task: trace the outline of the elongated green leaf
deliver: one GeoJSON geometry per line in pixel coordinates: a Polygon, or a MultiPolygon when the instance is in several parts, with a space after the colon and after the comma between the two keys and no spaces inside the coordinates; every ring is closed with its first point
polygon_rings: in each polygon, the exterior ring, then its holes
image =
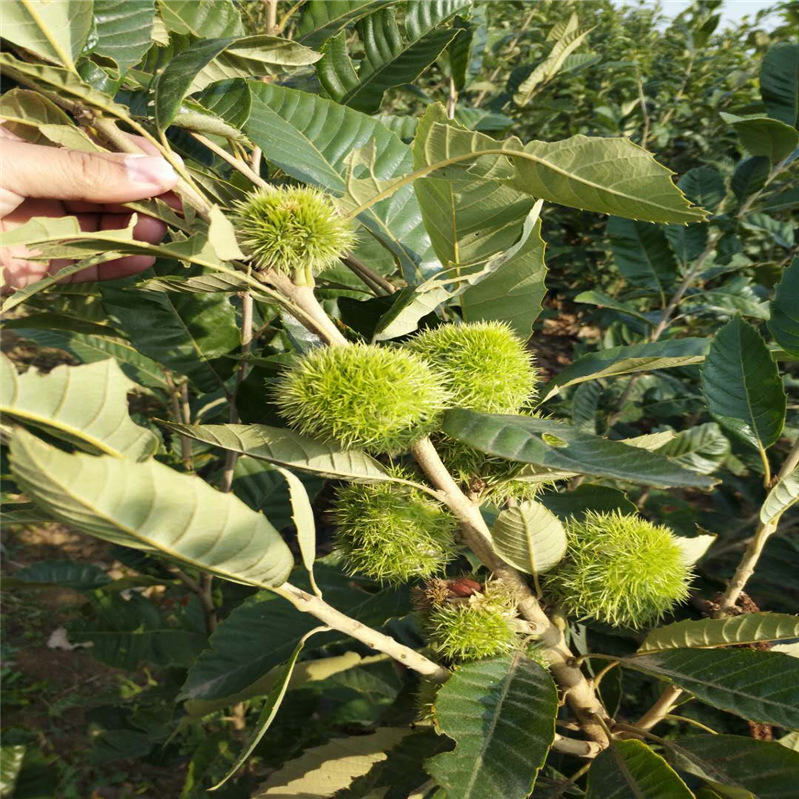
{"type": "MultiPolygon", "coordinates": [[[[375,119],[323,98],[271,84],[252,83],[252,111],[246,127],[247,134],[263,151],[267,158],[296,179],[319,186],[337,195],[347,191],[348,155],[366,145],[371,147],[375,159],[371,165],[375,178],[384,181],[409,173],[412,168],[411,149],[375,119]]],[[[412,186],[407,185],[361,214],[358,219],[399,259],[407,281],[416,284],[420,273],[429,272],[429,240],[422,224],[421,215],[412,186]]],[[[369,173],[364,164],[358,168],[354,177],[359,178],[369,173]]]]}
{"type": "Polygon", "coordinates": [[[587,381],[657,369],[680,367],[700,363],[704,360],[710,345],[706,339],[696,338],[676,339],[613,347],[583,356],[561,371],[553,380],[548,383],[542,395],[542,400],[556,396],[564,388],[587,381]]]}
{"type": "Polygon", "coordinates": [[[370,456],[358,451],[343,450],[335,446],[319,442],[287,429],[269,427],[264,425],[196,425],[166,424],[170,429],[194,439],[285,467],[320,475],[355,480],[379,481],[392,479],[384,468],[370,456]]]}
{"type": "Polygon", "coordinates": [[[73,69],[75,60],[80,53],[92,26],[92,4],[81,0],[63,0],[57,3],[46,0],[12,0],[3,4],[3,38],[48,60],[73,69]]]}
{"type": "Polygon", "coordinates": [[[113,59],[123,74],[138,63],[152,45],[152,30],[155,13],[154,0],[94,0],[93,8],[97,35],[97,42],[94,48],[95,52],[113,59]]]}
{"type": "Polygon", "coordinates": [[[765,524],[771,523],[777,519],[789,508],[799,501],[799,467],[780,479],[770,490],[761,508],[760,515],[760,520],[765,524]]]}
{"type": "Polygon", "coordinates": [[[241,767],[245,763],[270,727],[278,712],[289,686],[297,660],[303,649],[305,643],[308,638],[324,628],[316,628],[303,636],[289,658],[282,666],[274,684],[265,699],[254,728],[247,742],[239,755],[224,777],[209,790],[217,790],[225,784],[241,767]]]}
{"type": "Polygon", "coordinates": [[[607,229],[616,266],[630,284],[649,288],[659,291],[664,291],[672,285],[676,277],[677,267],[674,256],[668,245],[663,229],[649,224],[611,216],[607,229]]]}
{"type": "Polygon", "coordinates": [[[130,341],[137,351],[177,373],[186,375],[200,391],[213,391],[220,388],[231,371],[233,363],[211,362],[233,350],[241,342],[234,309],[225,293],[197,295],[128,291],[120,281],[100,285],[103,306],[114,324],[130,341]]]}
{"type": "Polygon", "coordinates": [[[784,270],[781,281],[776,287],[774,296],[770,304],[771,317],[768,323],[769,329],[777,343],[785,350],[795,356],[799,356],[799,257],[794,257],[790,265],[784,270]]]}
{"type": "Polygon", "coordinates": [[[541,503],[529,501],[500,512],[491,530],[492,539],[496,552],[509,564],[526,573],[535,575],[544,573],[556,565],[565,555],[567,543],[565,529],[556,516],[541,503]]]}
{"type": "Polygon", "coordinates": [[[612,309],[628,315],[640,320],[653,327],[653,321],[645,316],[639,311],[627,305],[625,302],[610,296],[601,291],[592,290],[579,293],[574,298],[576,302],[591,304],[612,309]]]}
{"type": "Polygon", "coordinates": [[[649,485],[709,487],[714,483],[710,478],[691,472],[648,450],[575,430],[572,426],[547,419],[519,416],[485,414],[463,409],[447,411],[444,417],[443,430],[449,436],[489,454],[558,471],[616,478],[649,485]]]}
{"type": "MultiPolygon", "coordinates": [[[[349,55],[345,31],[326,42],[324,56],[316,68],[320,82],[329,96],[339,103],[370,114],[379,111],[384,92],[395,86],[413,82],[441,53],[457,33],[455,29],[433,29],[447,18],[439,19],[434,16],[426,21],[431,25],[426,31],[416,23],[418,15],[417,7],[423,4],[414,4],[409,11],[406,21],[406,36],[401,34],[393,9],[380,9],[362,18],[356,25],[364,51],[364,58],[357,72],[349,55]]],[[[459,8],[454,2],[424,4],[428,13],[433,9],[440,9],[454,15],[459,8]]],[[[468,4],[462,1],[461,7],[468,4]]]]}
{"type": "MultiPolygon", "coordinates": [[[[690,208],[683,195],[671,182],[669,170],[659,164],[646,152],[627,140],[616,138],[596,138],[579,135],[554,143],[533,141],[524,146],[516,137],[499,143],[484,134],[457,130],[448,125],[434,123],[422,144],[428,164],[460,164],[475,160],[480,153],[491,153],[493,157],[475,174],[496,177],[499,162],[495,156],[504,154],[513,164],[515,174],[501,175],[507,184],[518,190],[546,200],[571,207],[651,222],[689,222],[702,220],[704,212],[690,208]]],[[[454,170],[453,177],[464,178],[463,170],[454,170]]]]}
{"type": "Polygon", "coordinates": [[[763,188],[770,173],[770,160],[764,156],[752,156],[739,162],[735,169],[730,184],[736,197],[741,201],[763,188]]]}
{"type": "Polygon", "coordinates": [[[12,578],[15,584],[26,584],[32,586],[58,586],[81,591],[95,589],[111,582],[111,578],[98,566],[88,563],[79,563],[67,560],[47,560],[35,563],[16,571],[12,578]]]}
{"type": "MultiPolygon", "coordinates": [[[[11,502],[5,501],[0,511],[0,524],[13,524],[36,525],[53,520],[32,503],[26,502],[11,502]]],[[[13,584],[14,578],[6,578],[4,581],[5,586],[9,584],[9,579],[13,584]]]]}
{"type": "Polygon", "coordinates": [[[134,385],[122,372],[116,362],[110,359],[83,366],[58,366],[45,376],[31,370],[19,376],[11,360],[2,354],[0,364],[2,379],[2,395],[0,411],[18,422],[42,428],[54,435],[90,452],[142,460],[151,456],[158,450],[158,439],[153,433],[133,423],[128,414],[127,394],[134,385]]]}
{"type": "Polygon", "coordinates": [[[718,536],[706,534],[689,537],[681,536],[675,536],[675,541],[682,550],[682,554],[683,560],[687,565],[692,566],[698,562],[704,556],[715,541],[718,536]]]}
{"type": "Polygon", "coordinates": [[[786,398],[778,370],[763,339],[754,327],[737,315],[718,332],[710,347],[701,372],[702,388],[710,413],[720,425],[752,446],[763,451],[775,443],[782,432],[786,410],[786,398]]]}
{"type": "Polygon", "coordinates": [[[779,120],[795,128],[799,125],[799,44],[783,42],[774,45],[768,52],[762,61],[760,77],[761,94],[768,114],[771,118],[779,120]]]}
{"type": "Polygon", "coordinates": [[[14,793],[18,778],[21,773],[27,747],[23,744],[18,745],[5,745],[0,748],[0,794],[11,797],[14,793]]]}
{"type": "Polygon", "coordinates": [[[159,0],[159,9],[164,23],[168,30],[180,34],[189,34],[198,39],[240,36],[244,35],[245,31],[237,6],[230,0],[159,0]]]}
{"type": "Polygon", "coordinates": [[[770,119],[766,117],[740,117],[733,114],[721,113],[722,118],[733,126],[744,148],[753,156],[766,156],[773,164],[781,161],[793,152],[799,145],[799,132],[792,126],[776,119],[770,119]]]}
{"type": "Polygon", "coordinates": [[[386,759],[388,751],[397,746],[408,733],[405,729],[384,727],[371,734],[332,739],[325,744],[305,751],[300,757],[290,761],[276,771],[252,795],[252,799],[263,799],[293,797],[314,797],[320,799],[335,796],[346,788],[357,778],[367,773],[374,765],[386,759]]]}
{"type": "Polygon", "coordinates": [[[397,0],[309,0],[303,7],[298,27],[298,40],[309,46],[316,47],[343,28],[369,13],[385,7],[396,4],[397,0]]]}
{"type": "Polygon", "coordinates": [[[465,799],[500,796],[509,799],[523,799],[529,795],[554,738],[554,723],[557,712],[557,692],[550,676],[544,668],[520,652],[505,657],[488,659],[460,666],[438,693],[435,703],[436,720],[441,730],[457,742],[454,752],[443,753],[427,761],[425,768],[448,795],[465,799]]]}
{"type": "Polygon", "coordinates": [[[707,166],[702,166],[687,171],[680,179],[678,183],[680,188],[692,202],[710,211],[714,211],[725,196],[724,178],[717,169],[707,166]]]}
{"type": "Polygon", "coordinates": [[[316,587],[313,572],[314,562],[316,558],[316,529],[313,510],[306,490],[300,479],[289,470],[281,467],[276,467],[287,483],[288,487],[292,511],[292,517],[297,533],[297,538],[303,563],[309,574],[312,585],[316,587]]]}
{"type": "Polygon", "coordinates": [[[704,648],[754,643],[760,641],[772,641],[799,638],[799,617],[784,614],[766,613],[752,613],[721,619],[686,620],[655,629],[648,634],[639,649],[640,653],[678,648],[704,648]]]}
{"type": "Polygon", "coordinates": [[[678,740],[666,742],[670,756],[680,768],[708,780],[750,792],[759,799],[783,799],[794,794],[796,786],[796,775],[799,771],[799,754],[775,742],[760,741],[747,737],[720,734],[683,737],[678,740]]]}
{"type": "Polygon", "coordinates": [[[88,138],[73,123],[69,116],[52,102],[40,93],[18,88],[3,93],[3,104],[0,110],[0,118],[4,120],[6,129],[33,143],[47,143],[49,140],[45,132],[56,127],[62,132],[67,131],[75,137],[71,143],[76,149],[80,149],[79,143],[88,138]]]}
{"type": "MultiPolygon", "coordinates": [[[[257,683],[272,669],[287,659],[302,636],[318,624],[314,618],[297,610],[290,604],[268,592],[259,592],[232,611],[218,626],[209,641],[209,646],[191,667],[181,697],[191,700],[227,700],[257,683]]],[[[407,614],[407,592],[388,590],[373,592],[371,585],[322,564],[317,564],[316,577],[327,601],[340,611],[362,623],[374,627],[382,625],[390,618],[407,614]]],[[[313,637],[307,644],[308,649],[346,640],[343,634],[332,632],[313,637]]]]}
{"type": "Polygon", "coordinates": [[[689,469],[705,474],[712,474],[727,457],[730,451],[730,443],[715,423],[710,422],[680,432],[669,442],[656,451],[666,456],[674,462],[684,466],[689,469]]]}
{"type": "Polygon", "coordinates": [[[589,483],[581,483],[576,489],[559,493],[548,492],[540,496],[539,501],[560,518],[565,520],[571,517],[579,517],[589,510],[600,512],[612,512],[616,510],[627,514],[636,512],[636,506],[624,493],[611,487],[589,483]]]}
{"type": "Polygon", "coordinates": [[[693,794],[666,761],[642,742],[637,740],[615,741],[593,761],[589,770],[586,799],[693,799],[693,794]]]}
{"type": "Polygon", "coordinates": [[[274,586],[284,582],[292,566],[292,558],[288,548],[265,517],[252,511],[234,496],[219,493],[198,477],[183,475],[154,460],[138,463],[109,456],[71,455],[47,445],[24,431],[14,434],[11,446],[12,468],[15,478],[30,499],[58,520],[101,538],[135,548],[157,551],[227,579],[256,586],[274,586]]]}
{"type": "Polygon", "coordinates": [[[623,659],[623,665],[655,676],[677,685],[710,705],[757,722],[775,724],[791,729],[799,727],[799,660],[778,652],[768,652],[745,649],[728,650],[720,649],[677,649],[623,659]]]}

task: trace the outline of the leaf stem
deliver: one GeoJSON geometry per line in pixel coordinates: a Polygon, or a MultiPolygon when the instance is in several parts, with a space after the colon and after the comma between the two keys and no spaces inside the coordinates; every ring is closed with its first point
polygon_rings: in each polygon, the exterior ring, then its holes
{"type": "Polygon", "coordinates": [[[232,155],[209,139],[200,133],[192,132],[192,137],[202,144],[235,169],[245,176],[253,183],[261,188],[269,188],[269,184],[265,181],[244,161],[232,155]]]}

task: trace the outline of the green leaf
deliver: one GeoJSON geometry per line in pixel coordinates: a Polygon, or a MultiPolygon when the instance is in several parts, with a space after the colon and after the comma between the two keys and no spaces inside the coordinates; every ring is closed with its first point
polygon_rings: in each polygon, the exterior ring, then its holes
{"type": "Polygon", "coordinates": [[[49,586],[56,586],[80,591],[93,590],[111,582],[111,578],[98,566],[88,563],[79,563],[67,560],[45,560],[30,565],[16,571],[11,578],[6,578],[13,581],[14,587],[25,585],[32,587],[49,586]]]}
{"type": "Polygon", "coordinates": [[[397,0],[310,0],[302,7],[302,14],[299,21],[297,39],[310,47],[316,47],[343,28],[369,13],[385,7],[396,4],[397,0]]]}
{"type": "Polygon", "coordinates": [[[740,161],[735,169],[730,185],[737,199],[741,201],[763,188],[770,173],[770,160],[763,156],[753,156],[740,161]]]}
{"type": "Polygon", "coordinates": [[[665,234],[671,248],[678,260],[685,264],[698,258],[707,246],[708,238],[708,223],[685,225],[665,225],[665,234]]]}
{"type": "Polygon", "coordinates": [[[585,355],[579,358],[560,372],[556,377],[547,384],[541,396],[541,401],[557,395],[564,388],[587,381],[657,369],[681,367],[703,362],[710,346],[706,339],[698,338],[682,338],[614,347],[585,355]]]}
{"type": "Polygon", "coordinates": [[[799,467],[780,479],[770,490],[760,510],[760,521],[765,524],[774,522],[789,508],[799,501],[799,467]]]}
{"type": "Polygon", "coordinates": [[[167,427],[182,435],[257,459],[321,476],[352,480],[381,481],[393,479],[383,467],[370,456],[360,451],[344,450],[336,446],[322,443],[288,429],[270,427],[263,425],[189,425],[165,423],[167,427]]]}
{"type": "Polygon", "coordinates": [[[799,771],[799,754],[775,742],[755,740],[749,737],[720,734],[691,736],[665,742],[669,751],[680,768],[710,781],[750,792],[759,799],[784,799],[796,791],[796,775],[799,771]]]}
{"type": "Polygon", "coordinates": [[[630,284],[649,288],[663,292],[673,284],[677,273],[677,265],[673,254],[668,245],[663,229],[649,224],[611,216],[607,229],[616,266],[630,284]]]}
{"type": "Polygon", "coordinates": [[[276,467],[287,483],[292,511],[292,517],[297,533],[297,539],[303,564],[308,572],[314,590],[318,595],[319,591],[316,585],[313,570],[316,557],[316,529],[313,508],[302,481],[289,470],[281,467],[276,467]]]}
{"type": "Polygon", "coordinates": [[[719,330],[712,342],[701,371],[702,388],[710,413],[720,425],[762,452],[777,441],[783,429],[786,410],[786,398],[778,370],[764,341],[756,329],[737,315],[719,330]]]}
{"type": "Polygon", "coordinates": [[[579,517],[589,510],[600,512],[611,512],[618,510],[624,514],[637,513],[636,505],[621,491],[612,487],[584,482],[572,490],[557,493],[551,492],[544,493],[539,497],[539,501],[560,518],[565,520],[571,517],[579,517]]]}
{"type": "MultiPolygon", "coordinates": [[[[412,170],[411,149],[377,121],[354,110],[316,96],[272,84],[252,83],[252,112],[244,130],[270,161],[298,180],[319,186],[339,196],[347,190],[348,156],[368,144],[374,156],[373,171],[376,179],[383,181],[407,174],[412,170]]],[[[412,186],[406,186],[359,215],[359,219],[399,261],[409,283],[418,282],[418,275],[427,270],[429,240],[422,224],[421,215],[412,186]]],[[[359,178],[368,171],[366,166],[360,166],[354,177],[359,178]]]]}
{"type": "MultiPolygon", "coordinates": [[[[669,170],[657,163],[649,154],[626,139],[576,136],[557,142],[533,141],[524,146],[515,136],[500,143],[483,134],[457,130],[448,125],[434,123],[422,144],[428,164],[455,165],[477,160],[480,153],[493,155],[478,171],[472,168],[471,175],[496,178],[501,162],[496,156],[505,156],[516,167],[511,175],[499,174],[507,185],[538,198],[575,208],[651,222],[690,222],[703,220],[704,212],[690,208],[682,193],[671,183],[669,170]]],[[[451,176],[461,179],[465,176],[462,169],[456,169],[451,176]]]]}
{"type": "Polygon", "coordinates": [[[799,207],[799,188],[791,189],[790,188],[772,196],[766,200],[762,207],[764,211],[772,213],[787,210],[793,210],[799,207]]]}
{"type": "Polygon", "coordinates": [[[252,799],[263,799],[293,797],[313,797],[317,798],[332,797],[344,790],[357,778],[369,772],[374,765],[386,759],[386,752],[398,745],[409,732],[405,729],[384,727],[371,734],[332,739],[323,745],[306,750],[300,757],[290,761],[274,772],[252,795],[252,799]]]}
{"type": "Polygon", "coordinates": [[[180,34],[189,34],[197,39],[242,36],[245,32],[238,9],[231,0],[159,0],[159,8],[162,19],[168,30],[180,34]]]}
{"type": "Polygon", "coordinates": [[[155,550],[225,579],[256,586],[281,585],[285,580],[293,564],[291,552],[265,517],[252,511],[236,497],[218,492],[198,477],[183,475],[154,460],[138,463],[114,457],[64,453],[21,431],[14,434],[11,445],[12,470],[15,478],[29,498],[56,519],[103,539],[140,549],[155,550]],[[114,490],[124,485],[124,492],[114,490]]]}
{"type": "MultiPolygon", "coordinates": [[[[401,35],[394,11],[390,8],[380,9],[360,19],[356,27],[365,54],[357,72],[348,52],[346,31],[338,34],[326,43],[323,57],[317,66],[317,73],[321,84],[329,96],[337,102],[370,114],[379,111],[384,91],[399,85],[413,82],[443,51],[458,32],[453,29],[433,30],[438,25],[457,12],[458,6],[455,2],[438,2],[423,4],[412,4],[406,17],[406,36],[401,35]],[[419,23],[419,5],[425,5],[424,11],[428,16],[432,10],[440,10],[446,15],[440,18],[434,13],[426,22],[431,23],[429,29],[425,31],[419,23]]],[[[461,2],[460,7],[466,6],[469,2],[461,2]]]]}
{"type": "Polygon", "coordinates": [[[617,441],[613,441],[576,430],[570,425],[547,419],[522,416],[485,414],[463,409],[456,409],[445,412],[443,430],[449,436],[489,454],[554,470],[620,479],[642,484],[667,487],[685,486],[698,487],[710,487],[714,481],[707,477],[693,473],[648,450],[617,441]]]}
{"type": "Polygon", "coordinates": [[[704,556],[715,541],[717,536],[713,534],[706,534],[689,537],[681,536],[675,536],[675,541],[682,550],[682,554],[683,560],[687,565],[692,566],[698,562],[704,556]]]}
{"type": "Polygon", "coordinates": [[[100,284],[103,306],[114,324],[139,352],[178,374],[186,375],[199,390],[208,392],[220,389],[233,366],[211,361],[232,351],[241,342],[234,309],[225,293],[186,296],[127,290],[120,282],[100,284]]]}
{"type": "Polygon", "coordinates": [[[762,61],[760,77],[760,84],[763,101],[769,116],[795,128],[799,125],[799,44],[784,42],[774,44],[762,61]]]}
{"type": "Polygon", "coordinates": [[[586,799],[693,799],[693,794],[666,761],[638,739],[622,741],[612,741],[610,747],[601,753],[592,763],[588,773],[586,799]]]}
{"type": "Polygon", "coordinates": [[[0,749],[0,794],[4,797],[13,797],[18,779],[21,772],[26,751],[26,745],[22,744],[18,745],[3,745],[0,749]]]}
{"type": "Polygon", "coordinates": [[[81,0],[63,0],[56,2],[45,0],[12,0],[3,4],[3,38],[52,62],[63,65],[74,71],[75,61],[83,48],[92,26],[92,3],[81,0]]]}
{"type": "MultiPolygon", "coordinates": [[[[258,682],[273,668],[287,659],[301,637],[319,623],[314,618],[295,609],[293,605],[268,592],[259,592],[234,609],[217,627],[210,639],[208,646],[189,671],[181,696],[191,700],[228,699],[258,682]]],[[[342,612],[362,623],[374,627],[382,625],[390,618],[407,614],[407,592],[388,590],[372,592],[373,586],[322,564],[317,564],[316,577],[327,601],[342,612]]],[[[333,632],[310,639],[308,649],[346,640],[344,634],[333,632]]]]}
{"type": "MultiPolygon", "coordinates": [[[[0,524],[13,524],[36,525],[47,522],[52,521],[46,514],[38,509],[33,503],[25,502],[10,502],[6,501],[0,509],[0,524]]],[[[8,585],[10,580],[13,583],[14,578],[6,578],[3,584],[8,585]]]]}
{"type": "Polygon", "coordinates": [[[123,74],[138,63],[152,45],[152,30],[155,13],[154,0],[94,0],[93,7],[97,38],[94,51],[99,54],[113,59],[123,74]]]}
{"type": "Polygon", "coordinates": [[[449,796],[465,799],[501,796],[507,799],[523,799],[529,795],[554,738],[554,723],[557,712],[557,692],[548,671],[519,651],[512,655],[461,665],[439,691],[435,703],[436,720],[441,731],[456,741],[456,750],[438,755],[425,763],[428,772],[449,796]]]}
{"type": "Polygon", "coordinates": [[[784,614],[768,613],[749,613],[744,615],[718,619],[686,620],[655,629],[648,634],[639,648],[639,653],[678,648],[704,648],[755,643],[761,641],[772,641],[799,638],[799,617],[784,614]]]}
{"type": "Polygon", "coordinates": [[[704,474],[712,474],[730,454],[730,443],[715,423],[710,422],[679,432],[672,440],[656,451],[668,457],[674,462],[694,471],[704,474]]]}
{"type": "Polygon", "coordinates": [[[799,682],[799,660],[778,652],[768,652],[745,649],[726,650],[722,649],[678,649],[623,659],[621,664],[667,681],[691,693],[701,701],[749,720],[793,729],[799,727],[799,697],[795,688],[799,682]]]}
{"type": "Polygon", "coordinates": [[[774,296],[770,304],[771,317],[768,323],[768,327],[776,342],[785,350],[795,356],[799,356],[799,257],[794,257],[791,263],[783,272],[781,281],[776,286],[774,296]]]}
{"type": "Polygon", "coordinates": [[[273,685],[265,699],[254,728],[247,742],[234,763],[227,772],[223,779],[216,783],[209,791],[219,790],[244,764],[258,745],[276,717],[289,686],[297,660],[302,651],[306,641],[309,637],[324,629],[320,627],[313,630],[303,636],[287,661],[282,665],[273,685]]]}
{"type": "MultiPolygon", "coordinates": [[[[75,126],[70,117],[55,104],[38,92],[16,88],[3,93],[3,104],[0,110],[0,118],[4,120],[6,129],[32,143],[38,144],[50,142],[54,130],[57,130],[64,146],[70,146],[74,149],[84,149],[91,143],[85,133],[75,126]]],[[[97,149],[94,144],[91,149],[97,149]]]]}
{"type": "Polygon", "coordinates": [[[622,301],[597,290],[589,290],[576,295],[574,299],[577,302],[596,305],[599,307],[606,307],[624,314],[626,314],[643,322],[650,326],[654,326],[652,320],[645,316],[640,312],[635,309],[628,306],[622,301]]]}
{"type": "Polygon", "coordinates": [[[792,126],[778,120],[765,117],[741,117],[733,114],[721,113],[722,118],[734,127],[743,147],[753,156],[766,156],[772,164],[781,161],[791,154],[799,145],[799,132],[792,126]]]}
{"type": "Polygon", "coordinates": [[[680,179],[678,183],[679,187],[693,203],[710,211],[714,211],[724,198],[726,191],[723,177],[717,169],[707,166],[703,166],[688,170],[680,179]]]}
{"type": "Polygon", "coordinates": [[[505,509],[500,512],[491,530],[491,535],[495,550],[505,562],[528,574],[537,575],[547,572],[557,564],[565,555],[567,543],[565,529],[556,516],[543,504],[533,501],[527,501],[517,506],[505,509]]]}
{"type": "Polygon", "coordinates": [[[83,366],[58,366],[46,375],[39,374],[33,369],[19,376],[11,360],[3,354],[0,358],[0,373],[2,377],[2,397],[0,411],[18,422],[40,428],[89,452],[143,460],[156,453],[159,443],[157,437],[149,431],[133,423],[128,414],[127,394],[134,385],[122,372],[116,362],[110,359],[83,366]]]}

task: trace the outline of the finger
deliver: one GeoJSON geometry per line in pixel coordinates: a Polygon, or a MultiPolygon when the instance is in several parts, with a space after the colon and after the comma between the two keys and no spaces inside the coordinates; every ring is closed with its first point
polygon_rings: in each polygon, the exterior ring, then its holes
{"type": "Polygon", "coordinates": [[[24,142],[6,141],[3,148],[2,197],[0,203],[0,213],[4,216],[26,198],[46,198],[97,203],[125,203],[156,196],[174,187],[177,182],[177,176],[170,164],[160,157],[103,153],[89,153],[73,150],[36,145],[24,142]]]}

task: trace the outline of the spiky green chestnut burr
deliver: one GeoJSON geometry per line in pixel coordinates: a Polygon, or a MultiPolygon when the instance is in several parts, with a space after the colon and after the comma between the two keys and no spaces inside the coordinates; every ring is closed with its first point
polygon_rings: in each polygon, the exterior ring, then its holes
{"type": "Polygon", "coordinates": [[[351,484],[338,490],[333,516],[337,528],[336,545],[350,569],[384,583],[403,583],[416,578],[427,578],[442,570],[454,554],[456,521],[443,507],[417,490],[399,483],[351,484]]]}
{"type": "Polygon", "coordinates": [[[536,376],[531,354],[526,351],[523,341],[517,337],[507,325],[497,322],[479,322],[459,325],[448,324],[422,333],[408,341],[406,346],[429,362],[436,372],[441,374],[456,406],[491,413],[515,413],[534,395],[536,376]]]}
{"type": "Polygon", "coordinates": [[[341,215],[330,197],[317,189],[300,186],[267,187],[254,192],[235,206],[235,224],[240,244],[261,269],[271,269],[286,274],[299,285],[313,285],[315,275],[331,266],[354,245],[355,239],[352,224],[341,215]]]}
{"type": "Polygon", "coordinates": [[[626,515],[619,512],[599,513],[590,511],[580,520],[573,520],[566,525],[568,542],[567,556],[556,569],[543,577],[545,595],[561,604],[568,613],[581,617],[591,617],[614,626],[638,629],[655,623],[676,604],[687,599],[692,575],[690,566],[686,565],[681,547],[669,528],[651,523],[635,515],[626,515]]]}
{"type": "Polygon", "coordinates": [[[292,427],[305,434],[349,448],[361,448],[377,453],[397,453],[409,448],[412,443],[434,427],[439,413],[447,406],[447,394],[441,381],[419,357],[408,351],[361,344],[344,347],[319,347],[302,356],[279,378],[275,393],[280,412],[292,427]]]}
{"type": "Polygon", "coordinates": [[[427,616],[426,623],[434,649],[447,660],[458,662],[482,659],[515,650],[522,642],[517,633],[514,621],[516,617],[516,600],[500,583],[487,583],[482,592],[459,600],[450,600],[433,607],[427,616]]]}

